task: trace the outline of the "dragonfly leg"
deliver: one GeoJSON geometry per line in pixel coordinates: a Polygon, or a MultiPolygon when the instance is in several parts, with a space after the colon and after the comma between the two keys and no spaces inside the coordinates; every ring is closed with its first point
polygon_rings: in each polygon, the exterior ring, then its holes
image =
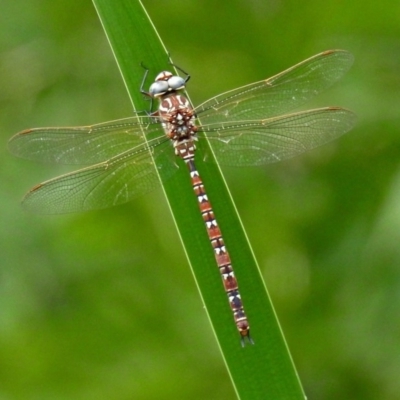
{"type": "Polygon", "coordinates": [[[172,62],[172,60],[169,54],[168,52],[168,54],[169,59],[168,63],[179,71],[186,75],[185,80],[185,85],[188,82],[191,76],[180,67],[172,62]]]}
{"type": "Polygon", "coordinates": [[[150,106],[148,111],[143,111],[147,113],[147,115],[151,115],[153,107],[153,97],[150,93],[145,90],[144,89],[144,85],[148,75],[149,70],[141,61],[141,66],[145,71],[141,84],[140,88],[140,92],[148,98],[150,98],[150,106]]]}

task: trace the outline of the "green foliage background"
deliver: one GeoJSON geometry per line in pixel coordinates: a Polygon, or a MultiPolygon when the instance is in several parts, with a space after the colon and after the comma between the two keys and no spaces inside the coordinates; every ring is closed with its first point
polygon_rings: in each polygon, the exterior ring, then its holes
{"type": "MultiPolygon", "coordinates": [[[[12,157],[6,150],[6,140],[14,133],[27,127],[94,123],[129,116],[132,108],[91,1],[13,1],[1,5],[0,27],[0,181],[0,399],[167,399],[171,398],[216,399],[234,398],[234,393],[205,314],[161,190],[114,209],[78,215],[43,217],[23,213],[18,198],[32,185],[66,170],[57,166],[39,165],[12,157]]],[[[400,94],[400,9],[394,2],[366,3],[271,1],[177,1],[161,2],[146,0],[145,5],[174,60],[192,75],[188,91],[195,105],[222,91],[271,76],[324,49],[345,48],[356,56],[355,66],[336,87],[310,105],[344,105],[359,115],[358,127],[337,142],[293,160],[263,168],[225,169],[226,176],[267,285],[307,395],[312,399],[391,399],[400,397],[399,319],[400,299],[400,162],[399,106],[400,94]]],[[[141,60],[132,60],[132,67],[143,73],[139,66],[141,60]]]]}

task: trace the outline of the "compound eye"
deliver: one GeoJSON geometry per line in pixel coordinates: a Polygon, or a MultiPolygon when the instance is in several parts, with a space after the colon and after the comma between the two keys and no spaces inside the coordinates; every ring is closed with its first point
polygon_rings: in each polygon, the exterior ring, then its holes
{"type": "Polygon", "coordinates": [[[168,91],[169,87],[168,83],[169,82],[160,80],[155,82],[150,86],[149,91],[150,95],[155,96],[159,96],[164,94],[168,91]]]}
{"type": "Polygon", "coordinates": [[[170,90],[176,90],[183,89],[185,86],[185,79],[181,78],[183,77],[175,76],[173,76],[168,79],[168,84],[170,88],[170,90]]]}

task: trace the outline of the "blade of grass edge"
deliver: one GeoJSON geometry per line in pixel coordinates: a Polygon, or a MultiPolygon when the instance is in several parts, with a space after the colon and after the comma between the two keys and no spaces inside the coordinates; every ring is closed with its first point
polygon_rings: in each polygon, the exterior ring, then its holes
{"type": "MultiPolygon", "coordinates": [[[[249,243],[224,180],[217,165],[212,163],[205,163],[198,157],[197,165],[203,179],[230,254],[250,323],[255,344],[241,348],[238,335],[220,279],[211,247],[198,209],[197,200],[193,194],[186,169],[183,165],[171,180],[166,181],[161,168],[159,171],[165,193],[191,267],[226,364],[239,399],[304,399],[304,395],[276,317],[249,243]]],[[[143,76],[142,62],[155,74],[167,68],[167,52],[141,3],[137,1],[127,0],[92,0],[95,6],[118,64],[132,102],[141,110],[147,108],[138,89],[143,76]]],[[[199,146],[199,152],[207,143],[199,146]]]]}

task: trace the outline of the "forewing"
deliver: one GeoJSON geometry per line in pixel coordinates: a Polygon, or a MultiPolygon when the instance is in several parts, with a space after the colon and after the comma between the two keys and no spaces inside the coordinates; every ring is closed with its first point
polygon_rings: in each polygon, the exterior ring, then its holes
{"type": "MultiPolygon", "coordinates": [[[[48,214],[55,214],[85,211],[104,208],[127,202],[133,198],[151,190],[160,183],[152,155],[147,145],[142,145],[138,147],[125,152],[107,161],[49,180],[34,187],[24,198],[23,205],[27,210],[37,213],[48,214]]],[[[171,175],[176,170],[176,166],[169,157],[165,157],[158,167],[163,169],[164,176],[171,175]]],[[[163,155],[163,149],[171,150],[166,138],[150,140],[149,146],[161,145],[157,149],[157,156],[163,155]]]]}
{"type": "Polygon", "coordinates": [[[88,165],[104,161],[128,150],[136,147],[145,142],[145,135],[160,129],[160,136],[162,132],[159,122],[154,117],[144,116],[133,117],[89,126],[71,127],[36,128],[23,131],[13,136],[8,143],[9,151],[17,156],[37,161],[55,163],[88,165]]]}
{"type": "Polygon", "coordinates": [[[221,165],[240,166],[250,166],[261,165],[280,161],[297,155],[324,144],[340,136],[350,130],[356,122],[356,116],[351,111],[337,107],[315,109],[257,121],[241,121],[223,124],[213,124],[202,126],[202,130],[206,136],[218,161],[221,165]]]}
{"type": "Polygon", "coordinates": [[[341,78],[350,67],[353,61],[353,56],[349,52],[342,50],[330,50],[316,55],[302,62],[271,78],[229,91],[210,99],[196,108],[196,112],[202,124],[208,124],[223,121],[236,121],[264,119],[280,115],[290,111],[300,106],[341,78]]]}

